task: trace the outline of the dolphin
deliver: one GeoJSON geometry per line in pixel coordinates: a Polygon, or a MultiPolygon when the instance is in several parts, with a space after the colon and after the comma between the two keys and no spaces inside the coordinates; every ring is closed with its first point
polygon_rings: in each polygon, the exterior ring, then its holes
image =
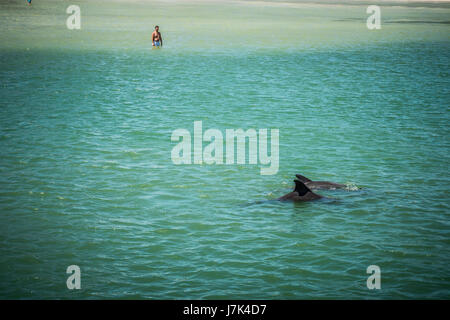
{"type": "Polygon", "coordinates": [[[348,187],[344,184],[340,184],[327,181],[313,181],[299,174],[296,174],[296,177],[308,187],[308,188],[317,190],[320,189],[340,189],[348,187]]]}
{"type": "Polygon", "coordinates": [[[295,184],[295,187],[293,191],[277,199],[277,200],[282,201],[309,201],[318,199],[323,198],[322,196],[314,193],[302,182],[297,180],[294,180],[295,184]]]}

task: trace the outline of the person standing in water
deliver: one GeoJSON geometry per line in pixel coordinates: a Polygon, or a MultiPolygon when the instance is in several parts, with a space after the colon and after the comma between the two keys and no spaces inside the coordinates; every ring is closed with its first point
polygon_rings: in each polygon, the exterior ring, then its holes
{"type": "Polygon", "coordinates": [[[28,5],[30,6],[32,1],[33,0],[27,0],[28,5]]]}
{"type": "Polygon", "coordinates": [[[159,31],[159,26],[155,26],[155,30],[152,34],[152,45],[158,47],[163,45],[161,33],[159,31]]]}

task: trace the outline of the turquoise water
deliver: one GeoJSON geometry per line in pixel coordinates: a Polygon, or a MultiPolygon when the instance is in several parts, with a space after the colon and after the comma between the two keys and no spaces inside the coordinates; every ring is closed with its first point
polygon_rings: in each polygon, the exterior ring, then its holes
{"type": "MultiPolygon", "coordinates": [[[[378,36],[365,29],[365,7],[336,8],[310,7],[314,27],[321,16],[340,17],[326,20],[322,36],[305,42],[294,38],[260,40],[265,13],[248,4],[237,17],[248,23],[243,28],[242,46],[229,46],[228,34],[206,14],[212,10],[206,3],[192,9],[198,15],[196,23],[204,28],[208,40],[192,47],[175,27],[183,26],[181,7],[172,13],[165,33],[166,47],[151,51],[148,43],[130,47],[145,34],[128,38],[126,47],[110,41],[114,30],[125,35],[134,16],[143,17],[149,3],[138,3],[123,14],[125,20],[103,32],[99,3],[83,15],[87,29],[68,34],[64,27],[64,5],[49,2],[47,9],[34,2],[23,14],[20,1],[1,8],[13,26],[2,36],[0,56],[0,298],[81,299],[112,298],[187,299],[295,299],[312,298],[385,299],[450,298],[449,183],[449,26],[441,21],[449,17],[447,8],[421,9],[423,23],[394,22],[420,15],[410,8],[392,8],[392,23],[386,23],[378,36]],[[173,165],[171,132],[181,127],[193,132],[194,121],[202,121],[205,129],[280,129],[280,166],[277,175],[260,175],[260,165],[173,165]],[[272,200],[291,191],[295,172],[317,180],[329,180],[350,185],[346,190],[317,191],[331,199],[305,203],[282,203],[272,200]],[[75,264],[81,268],[81,290],[66,289],[66,267],[75,264]],[[381,290],[367,290],[367,266],[378,265],[381,269],[381,290]],[[40,20],[48,39],[33,29],[26,35],[17,21],[25,21],[36,26],[40,20]],[[347,31],[339,41],[326,34],[335,29],[347,31]],[[355,12],[363,12],[362,21],[352,20],[355,12]],[[61,15],[47,10],[62,7],[61,15]],[[54,22],[44,23],[54,13],[54,22]],[[40,41],[26,38],[36,35],[40,41]]],[[[272,23],[279,26],[308,10],[279,7],[272,23]]],[[[154,11],[169,12],[172,4],[158,4],[154,11]]],[[[105,10],[113,17],[122,4],[117,3],[105,10]]],[[[222,23],[233,7],[222,4],[222,23]]]]}

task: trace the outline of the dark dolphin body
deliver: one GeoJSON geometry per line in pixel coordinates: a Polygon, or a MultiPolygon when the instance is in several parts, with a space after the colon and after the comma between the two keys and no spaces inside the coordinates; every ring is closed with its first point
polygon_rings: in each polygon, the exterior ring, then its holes
{"type": "Polygon", "coordinates": [[[342,184],[339,184],[327,181],[312,181],[309,179],[299,174],[296,174],[296,177],[302,182],[309,188],[318,190],[319,189],[339,189],[346,188],[346,185],[342,184]]]}
{"type": "Polygon", "coordinates": [[[309,201],[318,199],[323,198],[323,197],[319,195],[312,192],[303,182],[296,180],[294,180],[295,184],[295,189],[291,192],[277,199],[277,200],[282,201],[309,201]]]}

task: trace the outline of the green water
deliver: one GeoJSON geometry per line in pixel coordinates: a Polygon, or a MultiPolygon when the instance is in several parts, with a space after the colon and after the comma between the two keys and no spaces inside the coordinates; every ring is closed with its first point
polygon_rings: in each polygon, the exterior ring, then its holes
{"type": "Polygon", "coordinates": [[[387,299],[450,298],[449,183],[449,117],[450,9],[444,5],[433,7],[382,6],[383,29],[370,32],[365,26],[366,6],[257,2],[211,3],[79,1],[82,14],[82,30],[65,29],[66,9],[71,1],[34,1],[30,9],[21,1],[0,2],[0,210],[0,298],[61,298],[240,299],[289,299],[312,298],[387,299]],[[277,175],[260,175],[260,165],[173,165],[171,132],[181,127],[193,132],[194,121],[202,121],[205,129],[279,129],[280,165],[277,175]],[[299,204],[270,201],[291,191],[295,172],[316,179],[347,183],[349,189],[317,192],[331,199],[299,204]],[[66,269],[70,264],[81,267],[81,290],[66,289],[66,269]],[[368,265],[381,267],[381,290],[369,290],[366,285],[368,265]],[[166,47],[153,51],[148,39],[154,25],[159,23],[166,47]]]}

